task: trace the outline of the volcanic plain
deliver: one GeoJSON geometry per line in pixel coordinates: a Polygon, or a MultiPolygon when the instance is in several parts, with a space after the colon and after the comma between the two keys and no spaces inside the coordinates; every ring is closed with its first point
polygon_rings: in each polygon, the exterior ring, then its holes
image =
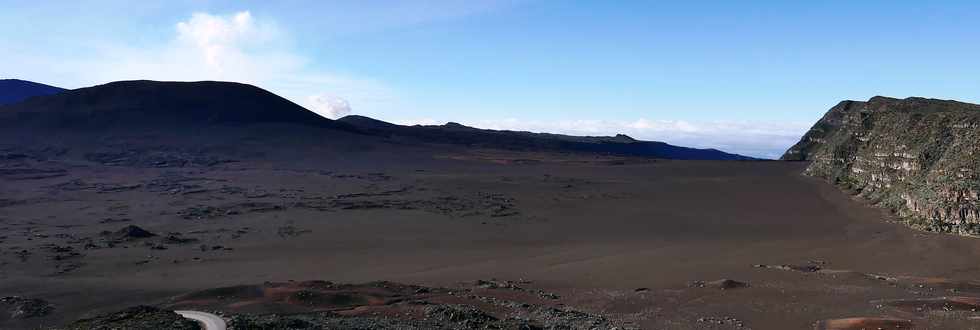
{"type": "Polygon", "coordinates": [[[976,277],[980,243],[976,239],[916,231],[890,221],[891,215],[866,205],[825,182],[800,175],[807,163],[763,161],[682,161],[450,148],[412,150],[380,145],[365,151],[311,151],[301,162],[245,158],[170,166],[137,166],[121,155],[79,161],[63,160],[40,151],[10,150],[2,162],[3,189],[0,193],[0,293],[50,303],[50,310],[35,317],[0,317],[4,328],[52,327],[138,305],[195,307],[228,313],[263,314],[263,308],[180,298],[195,291],[232,286],[315,281],[356,284],[386,281],[464,292],[474,289],[528,292],[539,303],[603,317],[613,326],[651,329],[832,328],[849,329],[846,318],[884,318],[925,328],[974,328],[975,301],[952,305],[936,299],[980,295],[976,277]]]}

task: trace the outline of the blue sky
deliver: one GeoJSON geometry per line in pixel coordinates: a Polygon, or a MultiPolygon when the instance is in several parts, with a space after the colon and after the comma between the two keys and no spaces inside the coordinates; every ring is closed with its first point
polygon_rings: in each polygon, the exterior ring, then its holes
{"type": "Polygon", "coordinates": [[[257,84],[328,116],[356,113],[401,123],[439,123],[454,121],[481,127],[599,135],[622,133],[689,146],[710,147],[762,157],[776,157],[830,107],[842,99],[867,99],[874,95],[934,97],[980,103],[980,1],[572,1],[288,1],[283,3],[235,1],[82,1],[78,3],[0,0],[0,75],[74,88],[124,79],[188,80],[230,80],[257,84]]]}

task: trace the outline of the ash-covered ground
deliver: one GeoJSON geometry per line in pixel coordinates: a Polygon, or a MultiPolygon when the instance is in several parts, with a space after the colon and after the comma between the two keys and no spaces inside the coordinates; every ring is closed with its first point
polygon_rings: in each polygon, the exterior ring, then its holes
{"type": "Polygon", "coordinates": [[[979,240],[920,232],[889,222],[890,216],[851,198],[829,185],[800,175],[805,163],[741,161],[678,161],[549,153],[511,152],[454,148],[409,150],[382,145],[355,152],[298,152],[291,158],[174,150],[112,150],[79,155],[65,150],[6,147],[0,157],[0,328],[82,328],[145,316],[148,322],[175,322],[168,310],[193,309],[221,313],[234,329],[276,325],[288,328],[464,328],[779,329],[792,328],[857,329],[865,327],[971,328],[980,325],[977,315],[979,240]]]}

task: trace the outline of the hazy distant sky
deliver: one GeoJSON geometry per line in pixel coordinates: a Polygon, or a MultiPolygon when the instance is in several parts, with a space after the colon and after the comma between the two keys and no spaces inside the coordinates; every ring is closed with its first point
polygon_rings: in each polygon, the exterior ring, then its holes
{"type": "Polygon", "coordinates": [[[620,133],[689,146],[710,147],[757,156],[776,157],[831,106],[843,99],[866,99],[875,95],[922,96],[980,102],[980,1],[476,1],[281,1],[128,1],[0,1],[0,77],[26,79],[73,89],[122,79],[189,80],[229,80],[257,84],[330,117],[353,113],[401,123],[442,123],[450,120],[481,127],[600,135],[620,133]]]}

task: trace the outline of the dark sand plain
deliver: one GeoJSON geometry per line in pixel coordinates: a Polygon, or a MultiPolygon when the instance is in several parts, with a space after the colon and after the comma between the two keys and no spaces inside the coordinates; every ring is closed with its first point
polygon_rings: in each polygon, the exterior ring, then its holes
{"type": "Polygon", "coordinates": [[[827,183],[800,175],[806,163],[763,161],[678,161],[460,149],[397,148],[397,152],[382,147],[359,152],[329,153],[159,168],[96,163],[91,161],[3,159],[5,169],[33,168],[47,171],[6,171],[0,180],[0,296],[16,295],[49,301],[56,309],[48,316],[20,320],[0,319],[0,329],[47,327],[139,304],[166,304],[170,298],[196,290],[233,285],[312,280],[359,283],[382,280],[438,287],[453,287],[483,279],[523,281],[527,287],[557,294],[559,303],[609,318],[619,325],[649,329],[781,329],[844,328],[847,320],[817,324],[822,320],[858,317],[887,317],[911,321],[919,329],[979,329],[969,305],[929,304],[916,300],[955,296],[979,297],[980,240],[915,231],[891,222],[889,214],[855,199],[827,183]],[[158,236],[127,239],[114,232],[133,224],[158,236]],[[719,288],[711,282],[724,279],[747,283],[747,287],[719,288]]]}

